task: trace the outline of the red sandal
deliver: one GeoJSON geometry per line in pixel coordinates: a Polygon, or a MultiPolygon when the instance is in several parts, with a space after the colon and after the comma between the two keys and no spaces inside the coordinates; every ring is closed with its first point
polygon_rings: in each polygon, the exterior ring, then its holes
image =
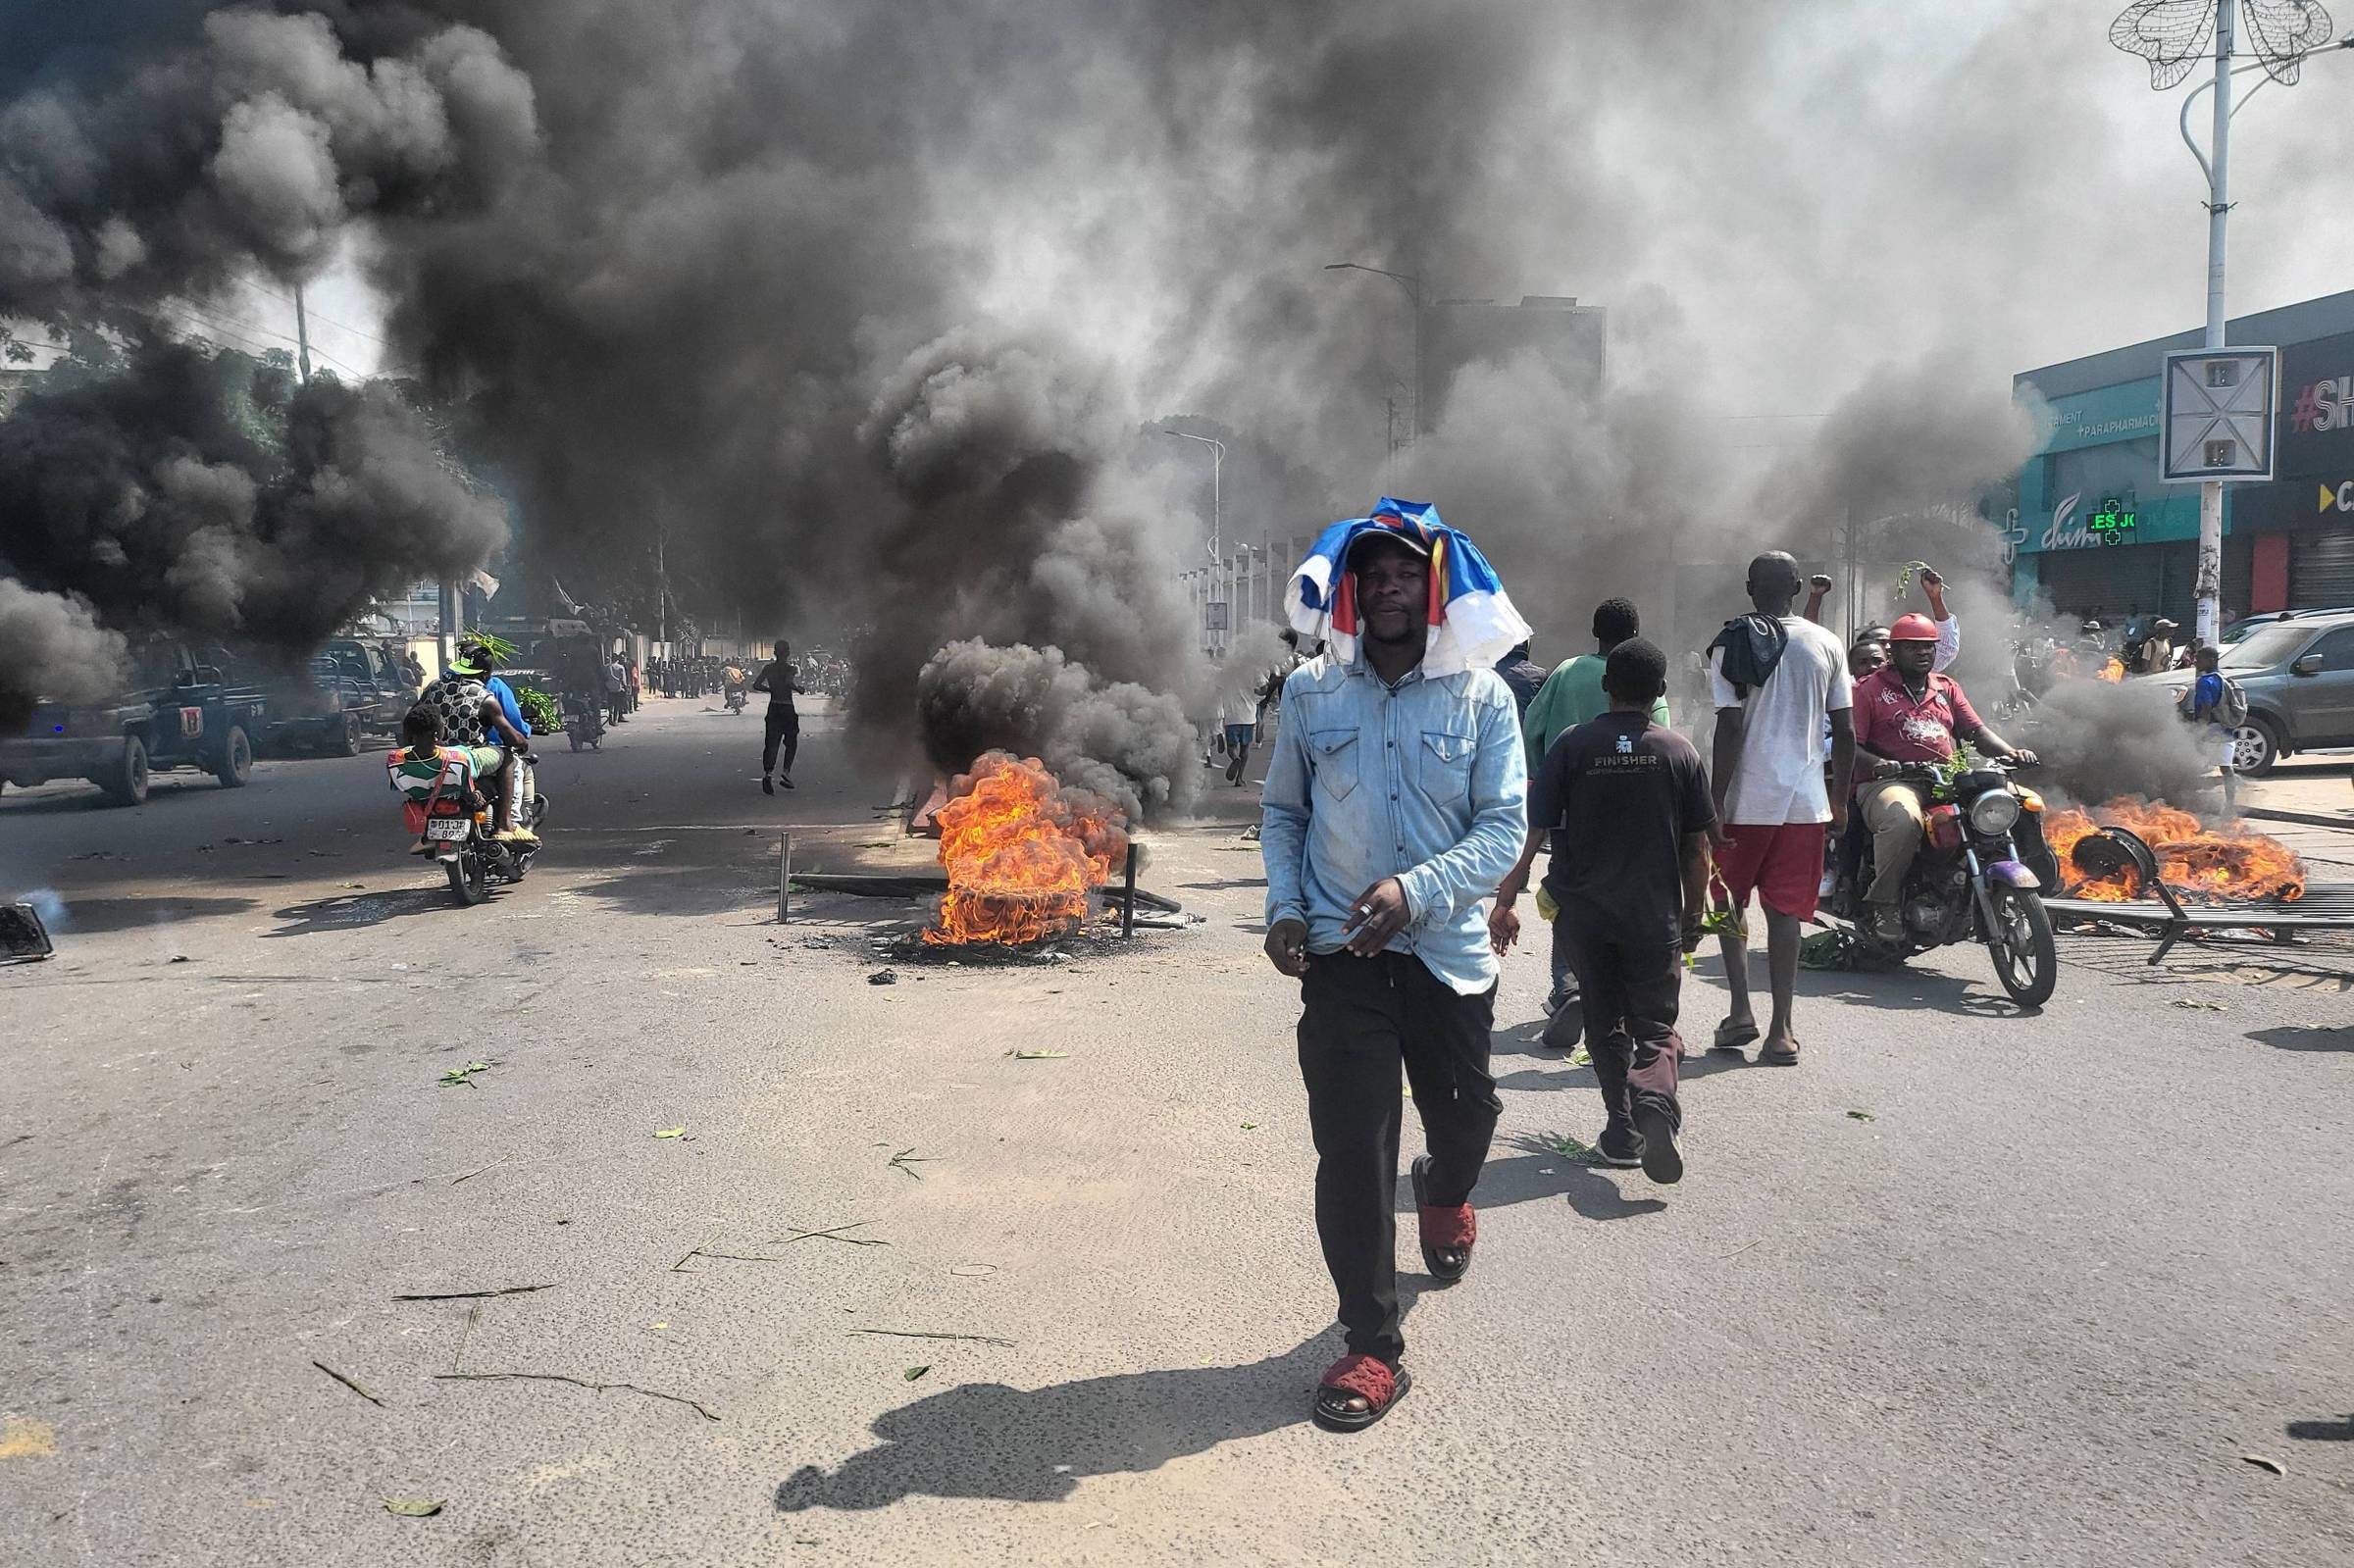
{"type": "Polygon", "coordinates": [[[1476,1236],[1476,1217],[1471,1205],[1434,1206],[1426,1198],[1426,1175],[1432,1156],[1417,1156],[1409,1170],[1417,1208],[1420,1245],[1426,1268],[1441,1283],[1457,1282],[1467,1272],[1476,1236]]]}
{"type": "Polygon", "coordinates": [[[1411,1376],[1404,1369],[1371,1355],[1348,1354],[1328,1368],[1318,1386],[1312,1412],[1316,1424],[1335,1432],[1358,1432],[1380,1421],[1411,1388],[1411,1376]],[[1368,1404],[1363,1410],[1350,1409],[1349,1400],[1362,1397],[1368,1404]]]}

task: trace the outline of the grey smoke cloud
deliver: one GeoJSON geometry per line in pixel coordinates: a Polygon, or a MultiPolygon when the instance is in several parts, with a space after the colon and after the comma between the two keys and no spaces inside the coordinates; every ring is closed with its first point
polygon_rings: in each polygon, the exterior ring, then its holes
{"type": "Polygon", "coordinates": [[[88,604],[65,595],[37,591],[0,576],[0,725],[21,726],[35,696],[69,703],[93,700],[113,689],[123,676],[128,651],[123,634],[98,626],[88,604]]]}
{"type": "MultiPolygon", "coordinates": [[[[1128,0],[797,9],[692,0],[348,0],[190,28],[186,7],[127,10],[128,74],[77,36],[74,64],[0,114],[0,163],[55,233],[0,213],[0,289],[71,302],[189,288],[242,265],[306,266],[340,221],[367,224],[399,359],[457,395],[524,497],[530,563],[631,572],[657,526],[687,589],[796,628],[821,613],[877,628],[861,699],[879,725],[910,710],[924,660],[954,639],[1058,648],[1100,683],[1198,695],[1183,609],[1165,597],[1168,563],[1198,553],[1199,529],[1137,477],[1140,421],[1199,412],[1329,479],[1333,494],[1418,493],[1481,539],[1556,654],[1581,641],[1592,602],[1624,591],[1668,624],[1702,629],[1740,605],[1674,562],[1738,560],[1767,532],[1810,555],[1833,505],[1911,510],[1959,499],[2018,451],[2003,363],[1941,364],[1941,346],[2007,340],[2023,322],[2114,341],[2126,300],[2175,285],[2160,248],[2054,244],[2111,207],[2183,216],[2131,230],[2196,248],[2184,187],[2117,162],[2128,142],[2101,104],[2099,28],[2057,0],[1989,12],[1816,1],[1773,7],[1516,1],[1462,10],[1378,2],[1165,7],[1128,0]],[[1434,294],[1576,293],[1613,308],[1612,392],[1599,406],[1525,363],[1477,370],[1457,381],[1444,429],[1381,475],[1383,412],[1410,353],[1402,294],[1386,280],[1321,272],[1337,259],[1417,272],[1434,294]],[[1829,413],[1781,480],[1743,440],[1716,413],[1829,413]],[[231,149],[222,131],[232,109],[254,124],[231,149]],[[1866,399],[1835,401],[1892,360],[1866,399]]],[[[1229,539],[1305,533],[1326,517],[1272,514],[1229,492],[1229,539]]]]}

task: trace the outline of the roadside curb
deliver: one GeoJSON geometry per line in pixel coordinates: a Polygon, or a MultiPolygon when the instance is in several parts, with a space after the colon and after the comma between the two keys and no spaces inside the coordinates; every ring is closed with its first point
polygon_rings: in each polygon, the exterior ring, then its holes
{"type": "Polygon", "coordinates": [[[2333,817],[2319,814],[2250,807],[2239,812],[2242,817],[2346,831],[2354,831],[2354,817],[2341,816],[2333,817]]]}

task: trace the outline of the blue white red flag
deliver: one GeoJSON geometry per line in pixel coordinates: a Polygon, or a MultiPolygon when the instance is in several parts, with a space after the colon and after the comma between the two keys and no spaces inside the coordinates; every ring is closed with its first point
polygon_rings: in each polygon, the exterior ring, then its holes
{"type": "Polygon", "coordinates": [[[1434,505],[1384,496],[1368,515],[1334,523],[1321,532],[1289,582],[1286,597],[1288,623],[1303,635],[1323,638],[1334,657],[1345,664],[1356,660],[1359,626],[1353,576],[1343,569],[1352,548],[1368,532],[1388,531],[1414,540],[1429,556],[1430,606],[1426,652],[1420,668],[1426,676],[1442,676],[1490,667],[1531,634],[1531,628],[1516,611],[1492,566],[1465,534],[1443,524],[1434,505]]]}

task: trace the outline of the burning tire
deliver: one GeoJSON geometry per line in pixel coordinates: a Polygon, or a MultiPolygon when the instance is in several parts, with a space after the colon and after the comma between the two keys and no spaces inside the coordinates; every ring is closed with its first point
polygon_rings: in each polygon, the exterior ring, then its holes
{"type": "Polygon", "coordinates": [[[2040,1008],[2055,992],[2057,981],[2056,943],[2050,918],[2038,895],[2022,889],[1999,886],[1993,893],[1994,930],[1988,933],[1988,948],[1998,982],[2014,1001],[2022,1008],[2040,1008]]]}
{"type": "Polygon", "coordinates": [[[2273,772],[2281,753],[2278,740],[2269,722],[2252,716],[2234,732],[2232,739],[2232,761],[2235,772],[2248,777],[2264,777],[2273,772]]]}

